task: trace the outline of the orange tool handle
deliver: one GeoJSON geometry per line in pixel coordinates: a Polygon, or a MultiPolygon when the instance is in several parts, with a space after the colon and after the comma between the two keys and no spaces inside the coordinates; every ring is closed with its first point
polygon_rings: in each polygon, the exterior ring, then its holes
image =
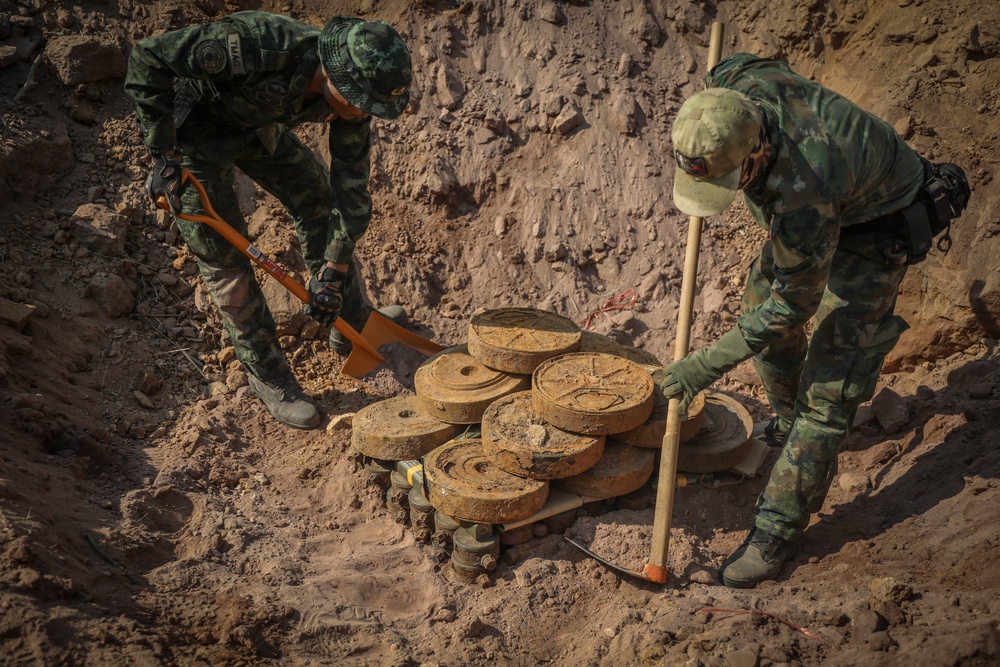
{"type": "MultiPolygon", "coordinates": [[[[244,237],[223,220],[213,207],[205,189],[198,179],[185,168],[182,168],[182,178],[181,183],[190,182],[198,192],[203,207],[209,215],[180,213],[176,216],[186,221],[203,223],[208,225],[220,234],[229,242],[284,286],[295,296],[305,303],[309,302],[310,294],[306,288],[292,277],[244,237]]],[[[169,206],[165,198],[161,196],[156,202],[158,207],[169,211],[169,206]]]]}
{"type": "MultiPolygon", "coordinates": [[[[214,209],[204,187],[197,178],[186,169],[182,168],[181,184],[190,182],[198,192],[203,207],[208,215],[180,213],[176,217],[187,221],[203,223],[208,225],[281,284],[304,303],[308,304],[311,295],[308,290],[226,222],[222,218],[214,209]]],[[[356,346],[382,361],[384,357],[344,320],[338,317],[333,326],[356,346]]],[[[169,206],[165,197],[161,196],[156,201],[157,207],[169,211],[169,206]]]]}

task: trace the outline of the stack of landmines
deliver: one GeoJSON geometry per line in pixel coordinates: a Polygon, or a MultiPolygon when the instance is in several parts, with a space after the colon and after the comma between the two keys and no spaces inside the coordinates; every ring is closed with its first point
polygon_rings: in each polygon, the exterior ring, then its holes
{"type": "MultiPolygon", "coordinates": [[[[457,579],[470,582],[495,570],[502,545],[519,545],[550,529],[565,530],[575,518],[578,507],[631,494],[649,481],[666,427],[667,404],[653,382],[662,365],[653,355],[590,332],[582,332],[571,320],[550,312],[521,308],[488,311],[471,319],[467,344],[449,348],[428,359],[415,373],[415,396],[401,396],[374,403],[355,414],[352,437],[356,461],[372,482],[386,487],[387,504],[397,523],[410,523],[417,541],[433,544],[434,555],[441,563],[450,558],[457,579]]],[[[722,395],[697,396],[682,423],[679,469],[701,474],[726,469],[743,459],[749,439],[749,415],[737,403],[722,395]]]]}

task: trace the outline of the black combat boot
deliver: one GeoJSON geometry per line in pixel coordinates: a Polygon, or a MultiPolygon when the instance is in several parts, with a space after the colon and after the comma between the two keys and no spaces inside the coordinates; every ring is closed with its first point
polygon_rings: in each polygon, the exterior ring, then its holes
{"type": "Polygon", "coordinates": [[[721,582],[726,586],[733,588],[752,588],[762,581],[773,579],[779,572],[783,564],[798,552],[799,540],[784,540],[758,528],[754,528],[746,540],[722,565],[719,572],[721,582]]]}
{"type": "Polygon", "coordinates": [[[297,381],[290,373],[266,381],[249,374],[249,384],[252,390],[263,402],[275,419],[287,425],[302,429],[316,429],[322,420],[316,408],[304,395],[297,381]]]}
{"type": "MultiPolygon", "coordinates": [[[[346,356],[351,352],[353,344],[335,328],[331,328],[328,341],[331,350],[342,356],[346,356]]],[[[407,317],[405,310],[400,305],[391,305],[377,310],[382,316],[396,324],[401,325],[405,324],[407,317]]],[[[372,310],[369,306],[365,306],[359,314],[346,315],[344,320],[360,333],[372,310]]]]}

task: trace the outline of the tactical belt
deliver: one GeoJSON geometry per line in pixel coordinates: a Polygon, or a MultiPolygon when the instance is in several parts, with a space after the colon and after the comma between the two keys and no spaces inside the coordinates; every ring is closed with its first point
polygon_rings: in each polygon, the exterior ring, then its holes
{"type": "Polygon", "coordinates": [[[932,246],[934,238],[940,236],[935,246],[943,253],[947,253],[951,246],[950,228],[952,220],[960,216],[968,202],[970,191],[963,169],[951,163],[933,164],[921,157],[924,167],[924,184],[912,203],[901,209],[867,222],[848,226],[841,230],[842,235],[872,234],[874,244],[886,263],[894,265],[912,265],[924,260],[932,246]]]}

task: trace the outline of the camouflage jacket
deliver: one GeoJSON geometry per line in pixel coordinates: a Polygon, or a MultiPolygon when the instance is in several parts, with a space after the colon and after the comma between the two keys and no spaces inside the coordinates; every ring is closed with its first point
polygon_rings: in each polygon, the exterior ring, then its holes
{"type": "Polygon", "coordinates": [[[757,352],[807,321],[818,309],[843,227],[868,221],[903,208],[913,200],[923,183],[922,159],[902,140],[888,123],[870,114],[837,93],[792,72],[785,63],[743,53],[724,59],[706,77],[707,85],[744,92],[760,106],[765,114],[775,155],[765,177],[744,192],[747,207],[759,225],[768,230],[773,246],[775,280],[770,298],[755,311],[743,314],[737,322],[750,348],[757,352]]]}
{"type": "Polygon", "coordinates": [[[307,122],[330,121],[331,183],[343,215],[367,222],[371,215],[371,201],[367,186],[370,167],[370,117],[360,121],[337,118],[321,94],[307,100],[304,92],[320,63],[318,48],[319,29],[284,16],[250,10],[228,16],[215,23],[196,26],[150,37],[137,43],[130,54],[124,90],[134,102],[147,147],[170,147],[178,144],[178,123],[217,125],[220,132],[254,132],[271,151],[283,129],[307,122]],[[187,99],[189,109],[176,109],[175,100],[187,99]]]}

